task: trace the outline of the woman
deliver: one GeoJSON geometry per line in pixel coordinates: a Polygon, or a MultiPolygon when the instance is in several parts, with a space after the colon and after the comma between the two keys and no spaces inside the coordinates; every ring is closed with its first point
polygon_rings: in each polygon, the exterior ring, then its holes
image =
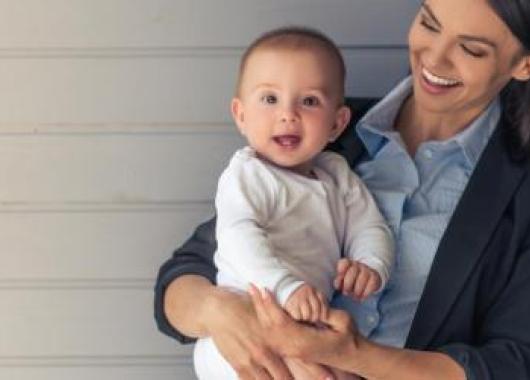
{"type": "Polygon", "coordinates": [[[242,379],[283,379],[289,376],[281,355],[299,357],[305,361],[334,366],[370,379],[530,379],[530,305],[527,301],[530,290],[530,26],[530,0],[426,0],[410,28],[409,41],[411,75],[365,115],[357,108],[357,125],[348,129],[332,148],[345,156],[372,192],[395,234],[397,243],[397,264],[387,289],[379,298],[362,304],[358,324],[364,323],[369,337],[362,337],[346,314],[339,311],[330,313],[328,330],[317,330],[294,323],[276,305],[270,294],[252,291],[252,299],[212,286],[216,271],[211,259],[215,248],[213,221],[198,228],[194,236],[161,268],[157,285],[156,311],[159,327],[168,334],[186,340],[176,329],[189,336],[211,336],[242,379]]]}

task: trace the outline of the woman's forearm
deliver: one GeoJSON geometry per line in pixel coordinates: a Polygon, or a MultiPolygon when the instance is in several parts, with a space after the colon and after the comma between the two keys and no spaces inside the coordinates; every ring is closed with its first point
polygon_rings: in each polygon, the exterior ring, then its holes
{"type": "Polygon", "coordinates": [[[336,358],[336,363],[328,363],[344,370],[356,373],[370,380],[465,380],[466,376],[462,367],[448,356],[442,353],[393,348],[376,344],[361,337],[356,345],[351,345],[351,352],[336,358]]]}
{"type": "Polygon", "coordinates": [[[176,279],[167,287],[164,298],[164,311],[168,320],[173,327],[189,337],[203,337],[209,335],[207,329],[207,325],[204,319],[205,314],[200,311],[205,309],[205,308],[216,288],[209,280],[204,277],[196,275],[184,275],[176,279]]]}

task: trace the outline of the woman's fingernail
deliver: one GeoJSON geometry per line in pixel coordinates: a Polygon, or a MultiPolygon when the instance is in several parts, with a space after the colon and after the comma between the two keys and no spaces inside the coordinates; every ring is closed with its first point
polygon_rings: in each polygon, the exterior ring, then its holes
{"type": "Polygon", "coordinates": [[[270,299],[270,294],[268,290],[269,289],[263,288],[262,291],[262,295],[263,299],[267,300],[270,299]]]}

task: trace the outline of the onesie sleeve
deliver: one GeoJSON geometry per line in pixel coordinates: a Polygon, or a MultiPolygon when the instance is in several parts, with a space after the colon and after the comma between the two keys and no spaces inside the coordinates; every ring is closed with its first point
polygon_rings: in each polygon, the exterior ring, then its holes
{"type": "Polygon", "coordinates": [[[218,189],[215,202],[217,213],[216,237],[219,246],[214,259],[220,274],[225,275],[245,287],[250,283],[269,289],[279,296],[279,301],[284,302],[290,293],[302,283],[289,272],[275,253],[274,247],[269,238],[267,229],[278,213],[277,206],[279,197],[285,196],[283,187],[267,166],[258,158],[242,155],[234,158],[219,180],[218,189]]]}
{"type": "Polygon", "coordinates": [[[343,158],[333,153],[327,153],[332,156],[334,168],[339,186],[345,199],[346,215],[346,221],[343,245],[344,256],[364,264],[375,270],[380,275],[382,284],[379,290],[383,289],[390,276],[390,272],[394,262],[394,242],[392,233],[368,189],[362,181],[349,167],[343,158]]]}

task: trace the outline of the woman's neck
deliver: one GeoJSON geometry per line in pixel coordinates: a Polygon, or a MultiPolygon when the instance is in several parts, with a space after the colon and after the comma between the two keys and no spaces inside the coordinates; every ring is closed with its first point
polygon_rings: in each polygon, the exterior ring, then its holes
{"type": "Polygon", "coordinates": [[[395,128],[400,134],[409,154],[413,157],[421,143],[428,141],[441,141],[446,140],[454,136],[470,125],[471,122],[480,115],[482,109],[476,108],[466,111],[450,113],[439,113],[429,112],[417,106],[411,94],[405,101],[396,119],[395,128]]]}

